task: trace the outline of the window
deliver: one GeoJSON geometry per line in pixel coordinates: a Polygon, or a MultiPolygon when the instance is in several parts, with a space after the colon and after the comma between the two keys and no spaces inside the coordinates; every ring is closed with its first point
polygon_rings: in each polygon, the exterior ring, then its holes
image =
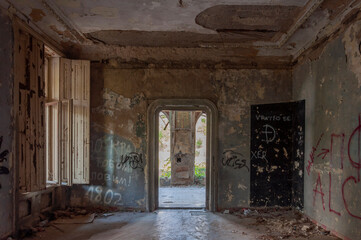
{"type": "Polygon", "coordinates": [[[59,83],[59,57],[51,55],[51,51],[49,48],[45,48],[44,78],[45,80],[45,129],[46,137],[45,144],[46,142],[45,148],[46,156],[45,154],[46,166],[46,181],[47,185],[56,185],[60,183],[60,168],[59,164],[61,159],[61,154],[60,150],[62,141],[60,134],[62,129],[61,128],[61,117],[62,109],[60,108],[59,83]]]}
{"type": "Polygon", "coordinates": [[[88,183],[89,179],[89,80],[89,72],[90,68],[89,61],[64,59],[57,56],[50,49],[46,47],[45,69],[46,101],[45,107],[46,111],[45,117],[46,129],[46,155],[47,185],[66,185],[88,183]]]}
{"type": "Polygon", "coordinates": [[[89,183],[89,102],[90,62],[82,60],[71,60],[62,58],[29,33],[19,28],[15,32],[15,42],[17,51],[15,51],[15,91],[15,116],[18,116],[16,122],[18,158],[19,188],[20,192],[31,192],[44,189],[48,186],[80,184],[89,183]]]}

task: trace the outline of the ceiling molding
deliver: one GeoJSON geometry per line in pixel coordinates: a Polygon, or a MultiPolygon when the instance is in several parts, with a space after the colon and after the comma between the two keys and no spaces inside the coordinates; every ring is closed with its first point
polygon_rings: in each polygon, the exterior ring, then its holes
{"type": "Polygon", "coordinates": [[[54,0],[41,0],[41,2],[45,9],[54,16],[57,21],[66,29],[72,34],[72,35],[79,43],[83,43],[88,40],[85,36],[79,29],[60,9],[53,1],[54,0]]]}
{"type": "MultiPolygon", "coordinates": [[[[303,12],[288,31],[281,35],[280,39],[276,42],[271,42],[259,41],[254,43],[253,46],[258,47],[274,48],[281,49],[287,41],[297,30],[312,14],[325,0],[309,0],[305,6],[303,12]]],[[[48,12],[52,14],[59,23],[72,34],[72,35],[79,43],[83,43],[87,41],[93,41],[85,35],[63,12],[53,0],[40,0],[43,5],[48,12]]],[[[231,48],[238,44],[230,44],[231,48]]],[[[214,44],[215,46],[213,47],[218,47],[219,44],[214,44]]],[[[245,45],[240,43],[239,45],[245,45]]],[[[212,46],[213,44],[209,44],[212,46]]]]}
{"type": "Polygon", "coordinates": [[[27,16],[20,11],[8,0],[5,1],[1,3],[4,3],[0,6],[7,10],[7,12],[13,21],[14,26],[19,26],[24,30],[25,30],[31,34],[39,40],[43,41],[43,42],[54,50],[58,55],[63,56],[64,56],[65,49],[55,40],[47,35],[44,31],[31,21],[28,16],[27,16]]]}
{"type": "Polygon", "coordinates": [[[361,8],[361,1],[359,0],[354,0],[346,7],[344,12],[334,19],[323,28],[322,27],[321,31],[317,34],[304,45],[304,47],[300,48],[293,56],[293,61],[296,61],[302,54],[313,46],[318,40],[323,39],[331,35],[336,32],[339,28],[341,23],[354,9],[361,8]]]}
{"type": "Polygon", "coordinates": [[[282,47],[297,30],[301,25],[305,23],[305,22],[314,12],[324,1],[325,0],[310,0],[306,5],[306,9],[303,13],[293,25],[289,30],[288,32],[283,35],[277,43],[278,47],[278,48],[282,47]]]}
{"type": "Polygon", "coordinates": [[[271,42],[257,41],[254,45],[258,47],[277,48],[282,48],[284,45],[299,28],[300,26],[306,22],[306,21],[314,12],[324,1],[325,0],[309,0],[309,1],[305,6],[303,12],[288,31],[285,33],[281,35],[280,39],[276,42],[273,43],[271,42]]]}

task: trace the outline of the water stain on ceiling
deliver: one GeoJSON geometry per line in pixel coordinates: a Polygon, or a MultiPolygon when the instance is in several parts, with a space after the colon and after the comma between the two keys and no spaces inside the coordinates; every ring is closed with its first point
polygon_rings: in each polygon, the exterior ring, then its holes
{"type": "Polygon", "coordinates": [[[256,40],[271,40],[276,41],[275,36],[279,33],[286,33],[295,21],[302,8],[294,6],[283,6],[265,5],[261,6],[257,5],[248,5],[244,6],[238,5],[218,5],[207,9],[198,14],[195,20],[196,23],[208,29],[214,30],[218,32],[238,34],[252,37],[256,40]]]}

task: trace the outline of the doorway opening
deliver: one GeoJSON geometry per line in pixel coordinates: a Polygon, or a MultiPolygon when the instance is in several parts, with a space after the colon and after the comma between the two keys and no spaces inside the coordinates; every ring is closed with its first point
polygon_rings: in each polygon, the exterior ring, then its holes
{"type": "MultiPolygon", "coordinates": [[[[205,208],[210,211],[217,211],[217,179],[218,169],[216,161],[218,155],[217,148],[218,111],[216,107],[211,101],[204,99],[160,99],[152,102],[148,108],[148,119],[147,123],[149,127],[147,132],[148,140],[148,149],[147,153],[148,161],[146,168],[147,179],[146,186],[148,190],[146,193],[146,205],[148,211],[154,211],[160,207],[159,200],[159,187],[160,183],[159,162],[159,129],[161,112],[170,111],[189,112],[193,114],[196,112],[201,112],[200,116],[205,113],[206,121],[206,141],[201,143],[206,146],[205,189],[205,208]]],[[[182,162],[185,156],[185,151],[180,149],[175,149],[174,160],[182,162]]],[[[196,175],[195,168],[189,173],[194,182],[194,175],[191,176],[192,173],[196,175]]],[[[171,168],[171,181],[173,181],[175,174],[171,168]]],[[[180,176],[185,177],[188,173],[181,173],[180,176]]],[[[168,121],[168,117],[165,118],[165,125],[168,121]]],[[[186,206],[178,208],[192,208],[187,206],[186,206]]],[[[193,137],[195,142],[196,145],[196,137],[193,137]]],[[[196,155],[196,149],[193,154],[196,155]]],[[[178,126],[175,121],[175,126],[178,126]]]]}
{"type": "Polygon", "coordinates": [[[206,204],[206,152],[207,144],[207,117],[206,113],[199,110],[191,111],[164,110],[159,113],[158,155],[159,167],[159,192],[158,196],[159,208],[205,208],[206,204]]]}

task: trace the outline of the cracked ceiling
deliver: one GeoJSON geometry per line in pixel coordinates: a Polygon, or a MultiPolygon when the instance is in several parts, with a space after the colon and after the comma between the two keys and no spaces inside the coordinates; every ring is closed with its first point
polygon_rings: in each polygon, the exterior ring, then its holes
{"type": "Polygon", "coordinates": [[[213,0],[156,0],[152,1],[142,0],[125,1],[109,0],[105,1],[87,0],[0,0],[0,6],[8,9],[31,26],[46,36],[62,51],[74,56],[91,58],[95,60],[102,57],[99,51],[108,52],[107,58],[112,58],[110,47],[116,48],[117,54],[124,54],[124,48],[132,49],[130,55],[135,53],[137,48],[175,48],[185,52],[195,52],[202,53],[204,48],[215,57],[221,57],[235,61],[242,58],[263,59],[290,63],[295,61],[302,53],[318,41],[338,30],[342,23],[347,23],[348,19],[358,17],[361,0],[258,0],[225,0],[221,1],[213,0]]]}

